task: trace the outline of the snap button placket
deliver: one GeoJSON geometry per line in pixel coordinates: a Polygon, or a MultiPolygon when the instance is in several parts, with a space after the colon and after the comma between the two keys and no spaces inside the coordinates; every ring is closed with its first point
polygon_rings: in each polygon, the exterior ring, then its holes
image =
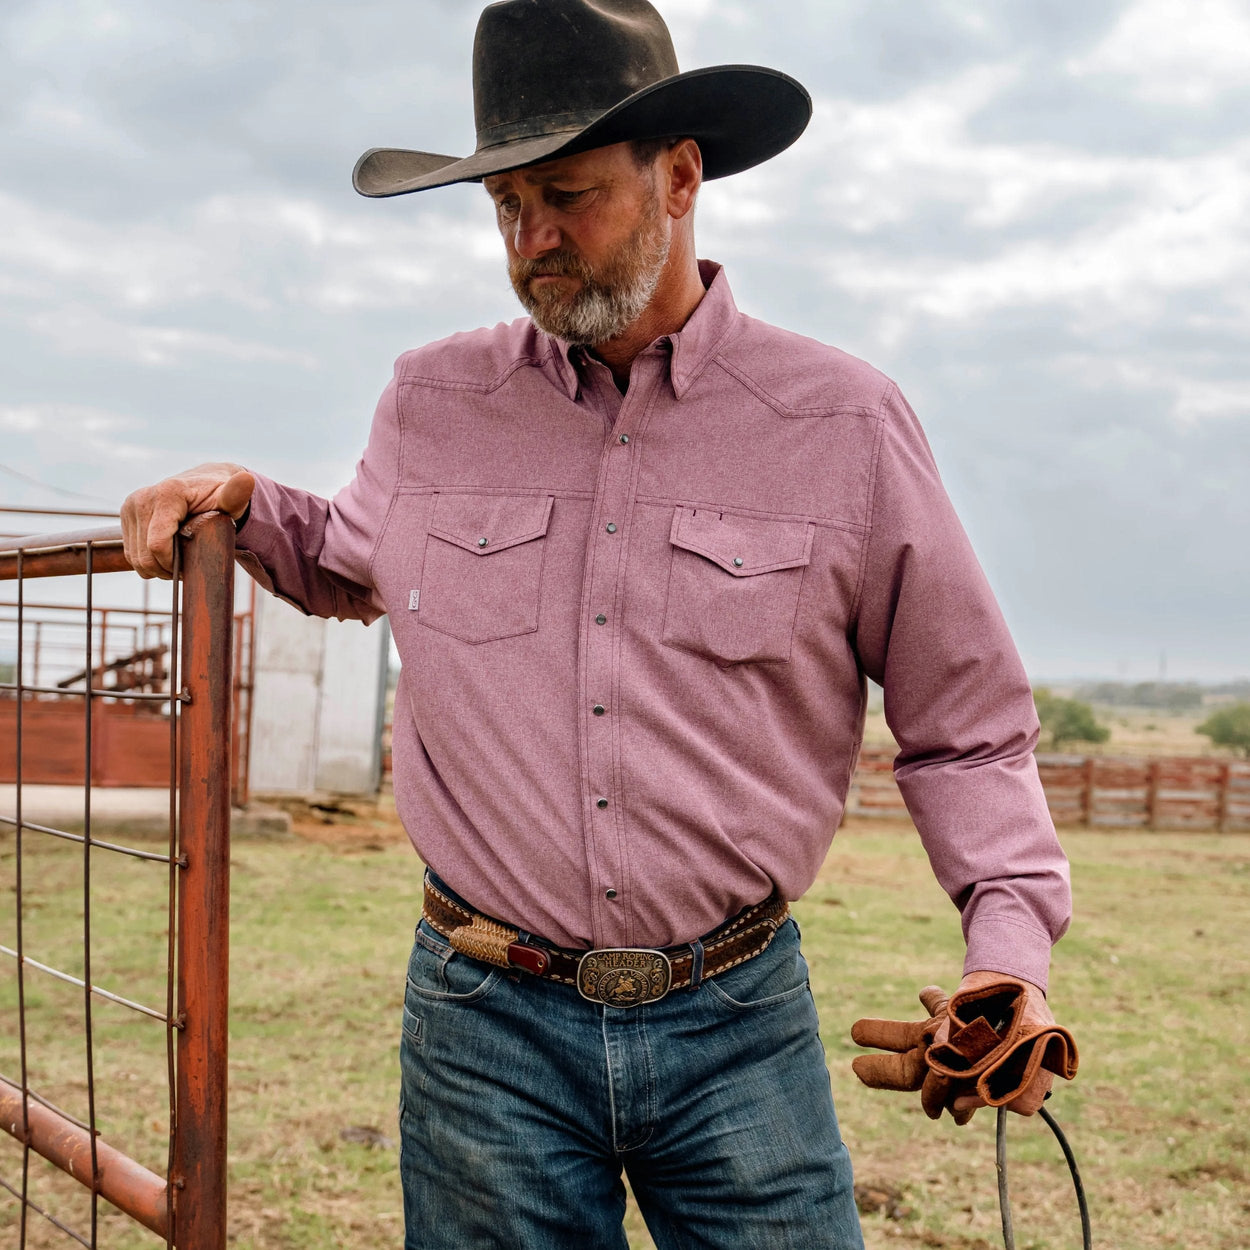
{"type": "Polygon", "coordinates": [[[598,880],[597,902],[602,909],[593,919],[592,941],[601,947],[626,946],[633,907],[619,883],[627,876],[623,847],[627,845],[628,795],[621,778],[622,737],[630,731],[612,693],[620,688],[621,649],[630,624],[621,607],[627,584],[627,555],[640,536],[634,525],[635,472],[640,458],[632,454],[657,386],[664,384],[667,358],[643,353],[633,364],[628,388],[622,397],[604,371],[591,365],[595,393],[587,386],[586,399],[604,421],[605,436],[600,444],[595,491],[585,523],[585,552],[589,581],[585,588],[587,608],[582,619],[579,687],[580,725],[584,780],[590,806],[584,815],[589,859],[598,880]],[[617,898],[617,905],[609,909],[606,903],[617,898]]]}

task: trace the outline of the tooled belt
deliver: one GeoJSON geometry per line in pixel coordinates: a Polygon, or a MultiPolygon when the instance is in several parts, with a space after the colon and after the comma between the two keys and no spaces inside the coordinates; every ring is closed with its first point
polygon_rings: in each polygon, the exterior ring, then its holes
{"type": "Polygon", "coordinates": [[[577,987],[583,998],[615,1007],[628,1007],[661,1000],[667,993],[715,976],[762,954],[789,915],[789,903],[775,894],[762,902],[750,906],[696,942],[659,949],[613,948],[583,951],[557,947],[522,937],[518,930],[473,910],[440,890],[426,874],[422,916],[462,955],[577,987]]]}

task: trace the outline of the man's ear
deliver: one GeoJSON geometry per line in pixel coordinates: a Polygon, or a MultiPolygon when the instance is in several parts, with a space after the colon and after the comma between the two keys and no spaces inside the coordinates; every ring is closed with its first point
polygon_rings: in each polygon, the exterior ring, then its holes
{"type": "Polygon", "coordinates": [[[692,138],[685,138],[676,143],[664,156],[660,170],[667,184],[662,188],[668,213],[674,219],[684,218],[693,209],[702,178],[702,156],[697,144],[692,138]]]}

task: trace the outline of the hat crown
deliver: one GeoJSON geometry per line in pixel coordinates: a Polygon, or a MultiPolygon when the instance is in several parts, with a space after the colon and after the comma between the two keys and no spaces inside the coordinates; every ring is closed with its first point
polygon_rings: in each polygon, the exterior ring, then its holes
{"type": "Polygon", "coordinates": [[[473,56],[474,99],[478,152],[532,136],[578,131],[633,93],[680,72],[671,38],[662,17],[647,0],[501,0],[486,7],[478,23],[473,56]]]}

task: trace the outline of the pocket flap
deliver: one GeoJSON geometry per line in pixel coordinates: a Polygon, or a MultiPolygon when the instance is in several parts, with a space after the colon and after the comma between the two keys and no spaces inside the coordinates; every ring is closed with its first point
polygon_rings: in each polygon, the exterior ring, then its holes
{"type": "Polygon", "coordinates": [[[553,502],[553,496],[518,496],[439,493],[436,498],[429,530],[431,534],[475,554],[484,556],[542,537],[546,533],[553,502]]]}
{"type": "Polygon", "coordinates": [[[809,564],[815,526],[810,522],[765,520],[720,512],[714,508],[696,509],[677,506],[669,538],[673,545],[707,558],[733,576],[745,577],[809,564]]]}

